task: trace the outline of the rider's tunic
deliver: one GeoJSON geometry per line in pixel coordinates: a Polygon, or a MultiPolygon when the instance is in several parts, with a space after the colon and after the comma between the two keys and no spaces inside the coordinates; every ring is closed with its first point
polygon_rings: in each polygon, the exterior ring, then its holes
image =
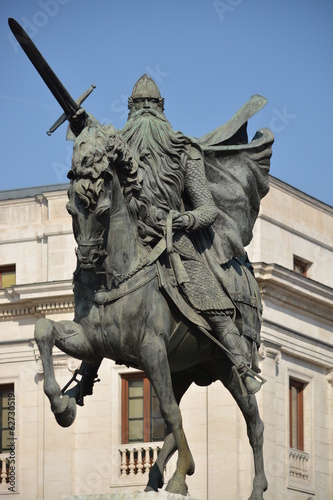
{"type": "MultiPolygon", "coordinates": [[[[184,211],[181,206],[169,206],[170,210],[180,211],[188,215],[190,219],[190,227],[186,230],[177,230],[173,237],[173,248],[180,256],[182,263],[189,279],[180,284],[179,288],[184,298],[197,312],[205,314],[218,314],[233,313],[234,305],[221,286],[195,247],[191,237],[192,232],[212,225],[217,217],[218,212],[207,184],[202,155],[198,149],[190,147],[187,156],[187,161],[185,166],[183,183],[184,189],[179,197],[180,201],[185,197],[190,210],[184,211]]],[[[165,212],[164,216],[165,220],[167,216],[165,212]]]]}

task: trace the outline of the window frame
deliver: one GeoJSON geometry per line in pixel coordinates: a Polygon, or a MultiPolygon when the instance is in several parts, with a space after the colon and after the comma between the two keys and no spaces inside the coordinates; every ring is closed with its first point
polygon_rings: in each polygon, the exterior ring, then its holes
{"type": "Polygon", "coordinates": [[[310,268],[312,264],[313,263],[296,255],[293,255],[293,271],[298,274],[302,276],[308,277],[308,271],[310,268]]]}
{"type": "MultiPolygon", "coordinates": [[[[143,381],[143,441],[134,441],[137,442],[144,442],[142,443],[152,442],[152,423],[151,404],[152,396],[151,392],[153,389],[148,378],[147,377],[144,372],[137,372],[133,373],[121,374],[121,444],[130,444],[129,441],[129,390],[128,381],[142,379],[143,381]]],[[[159,442],[161,439],[153,441],[159,442]]]]}
{"type": "Polygon", "coordinates": [[[15,285],[16,283],[16,264],[8,264],[6,265],[0,265],[0,289],[8,288],[15,285]],[[3,274],[6,273],[13,273],[14,275],[14,283],[12,283],[9,285],[5,287],[3,287],[3,274]]]}
{"type": "Polygon", "coordinates": [[[289,447],[301,451],[305,451],[304,448],[304,391],[307,384],[290,376],[289,381],[289,447]],[[296,411],[297,413],[295,417],[293,410],[294,406],[293,401],[293,389],[296,389],[297,393],[296,406],[297,406],[296,411]],[[294,417],[296,418],[296,437],[293,429],[293,423],[294,417]],[[296,446],[292,445],[296,443],[296,446]]]}

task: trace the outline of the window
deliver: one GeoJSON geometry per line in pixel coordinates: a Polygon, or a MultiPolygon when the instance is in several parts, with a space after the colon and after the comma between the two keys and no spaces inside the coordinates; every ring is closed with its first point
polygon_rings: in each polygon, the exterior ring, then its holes
{"type": "Polygon", "coordinates": [[[297,450],[304,451],[304,403],[303,396],[304,392],[305,384],[294,379],[290,379],[289,384],[289,425],[290,443],[290,447],[297,450]]]}
{"type": "Polygon", "coordinates": [[[155,392],[146,376],[142,373],[134,373],[122,377],[122,443],[145,442],[162,441],[164,438],[165,425],[159,409],[159,402],[155,392]]]}
{"type": "Polygon", "coordinates": [[[16,268],[15,264],[12,265],[0,266],[0,288],[6,288],[16,284],[16,268]]]}
{"type": "Polygon", "coordinates": [[[295,272],[304,276],[307,276],[308,270],[310,267],[312,263],[294,255],[293,265],[293,269],[295,272]]]}

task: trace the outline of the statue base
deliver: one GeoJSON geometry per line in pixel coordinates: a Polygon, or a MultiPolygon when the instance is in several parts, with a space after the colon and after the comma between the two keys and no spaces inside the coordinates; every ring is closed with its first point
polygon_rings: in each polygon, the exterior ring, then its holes
{"type": "Polygon", "coordinates": [[[144,492],[140,491],[118,492],[103,494],[79,495],[70,496],[65,498],[65,500],[185,500],[198,500],[193,497],[170,493],[164,490],[157,492],[144,492]]]}

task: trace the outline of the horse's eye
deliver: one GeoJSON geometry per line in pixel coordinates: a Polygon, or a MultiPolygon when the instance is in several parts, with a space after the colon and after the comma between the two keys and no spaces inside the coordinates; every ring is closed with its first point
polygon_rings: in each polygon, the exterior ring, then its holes
{"type": "Polygon", "coordinates": [[[71,169],[67,174],[67,178],[71,180],[74,180],[75,178],[75,173],[73,169],[71,169]]]}

